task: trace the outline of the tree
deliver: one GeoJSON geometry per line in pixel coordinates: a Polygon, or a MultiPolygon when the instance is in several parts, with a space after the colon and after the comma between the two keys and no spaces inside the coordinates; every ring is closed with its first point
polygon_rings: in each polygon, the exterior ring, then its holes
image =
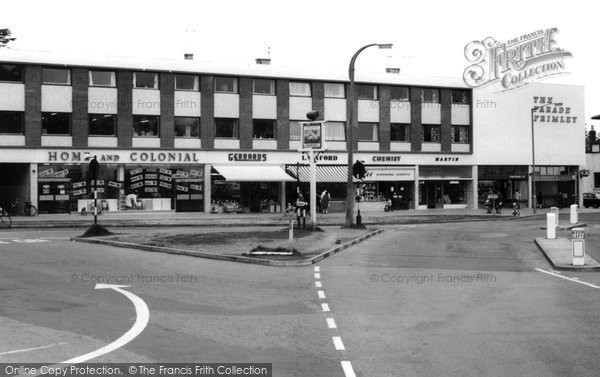
{"type": "Polygon", "coordinates": [[[6,47],[8,43],[13,41],[17,39],[15,37],[11,37],[11,33],[10,29],[6,28],[4,29],[0,29],[0,48],[2,47],[6,47]]]}

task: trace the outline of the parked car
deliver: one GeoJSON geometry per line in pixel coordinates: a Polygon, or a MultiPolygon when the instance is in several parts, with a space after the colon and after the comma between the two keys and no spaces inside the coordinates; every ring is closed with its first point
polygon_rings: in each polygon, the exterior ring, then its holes
{"type": "Polygon", "coordinates": [[[599,208],[600,206],[600,193],[584,193],[583,196],[583,206],[586,208],[592,207],[595,208],[599,208]]]}

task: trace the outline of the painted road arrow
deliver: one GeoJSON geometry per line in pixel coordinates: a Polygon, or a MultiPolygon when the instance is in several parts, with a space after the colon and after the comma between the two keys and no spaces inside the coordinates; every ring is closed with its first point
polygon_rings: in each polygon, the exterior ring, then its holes
{"type": "Polygon", "coordinates": [[[124,285],[101,284],[96,284],[95,289],[112,289],[124,295],[133,303],[136,311],[136,320],[133,326],[128,331],[115,341],[97,350],[71,359],[63,362],[60,364],[74,364],[81,363],[111,352],[125,345],[137,337],[145,328],[149,319],[149,310],[145,302],[140,298],[134,294],[123,289],[130,286],[124,285]]]}

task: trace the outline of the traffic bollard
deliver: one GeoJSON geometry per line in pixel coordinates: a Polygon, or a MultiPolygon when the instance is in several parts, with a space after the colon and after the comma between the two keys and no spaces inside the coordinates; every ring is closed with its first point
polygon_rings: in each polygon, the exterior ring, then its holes
{"type": "Polygon", "coordinates": [[[557,207],[550,207],[550,209],[551,213],[555,214],[555,226],[558,227],[559,225],[559,208],[557,207]]]}
{"type": "Polygon", "coordinates": [[[556,237],[556,225],[555,214],[553,213],[547,213],[547,239],[555,239],[556,237]]]}
{"type": "Polygon", "coordinates": [[[570,207],[570,224],[577,224],[578,222],[578,205],[576,204],[572,204],[570,207]]]}
{"type": "Polygon", "coordinates": [[[572,252],[572,265],[577,266],[581,266],[585,265],[585,232],[584,228],[574,228],[571,230],[572,252]]]}

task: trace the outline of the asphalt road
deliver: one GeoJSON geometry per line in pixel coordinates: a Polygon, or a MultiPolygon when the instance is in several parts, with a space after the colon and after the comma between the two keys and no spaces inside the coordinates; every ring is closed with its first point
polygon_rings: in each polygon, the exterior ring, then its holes
{"type": "MultiPolygon", "coordinates": [[[[121,348],[89,361],[102,362],[273,362],[274,376],[347,376],[351,367],[357,376],[594,376],[600,368],[600,362],[595,352],[600,344],[598,289],[537,271],[551,269],[532,241],[534,235],[543,235],[538,221],[526,220],[389,227],[383,234],[333,256],[314,268],[276,268],[207,260],[70,242],[67,237],[79,234],[81,230],[0,231],[0,362],[59,362],[94,351],[114,341],[130,329],[137,318],[133,305],[125,296],[111,289],[94,290],[95,282],[130,285],[126,289],[143,300],[149,309],[149,322],[140,335],[121,348]]],[[[583,282],[600,285],[600,273],[562,273],[583,282]]],[[[590,240],[599,232],[597,222],[589,226],[590,240]]],[[[138,231],[155,232],[155,228],[138,231]]]]}

